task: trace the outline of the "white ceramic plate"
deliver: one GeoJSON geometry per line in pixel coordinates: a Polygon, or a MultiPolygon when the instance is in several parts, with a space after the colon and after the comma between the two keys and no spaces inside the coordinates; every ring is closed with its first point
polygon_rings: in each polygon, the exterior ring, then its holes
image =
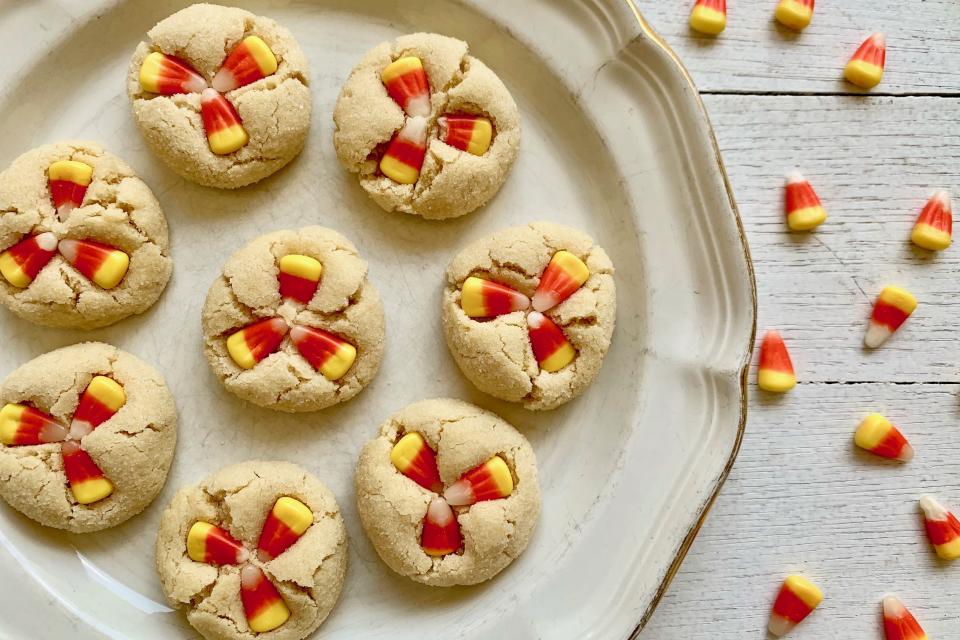
{"type": "Polygon", "coordinates": [[[252,458],[287,459],[304,465],[334,489],[345,516],[350,540],[350,565],[342,600],[316,636],[342,638],[617,638],[630,636],[643,624],[676,569],[734,459],[745,420],[743,377],[753,339],[755,310],[751,264],[709,124],[690,78],[626,0],[545,0],[237,2],[290,26],[309,56],[315,107],[309,144],[300,158],[273,178],[233,193],[186,184],[150,155],[132,123],[123,85],[129,55],[149,26],[188,3],[162,0],[79,2],[50,0],[0,5],[2,145],[0,166],[36,145],[65,138],[93,138],[129,162],[152,187],[170,219],[175,276],[160,302],[144,315],[92,333],[39,329],[0,312],[1,375],[43,352],[83,340],[104,340],[132,352],[161,369],[178,401],[181,440],[166,489],[144,514],[110,531],[79,536],[44,529],[3,505],[0,509],[0,635],[19,638],[153,638],[194,637],[182,616],[165,608],[152,561],[159,513],[177,489],[227,464],[252,458]],[[361,531],[354,507],[353,472],[357,452],[387,415],[410,402],[437,395],[463,398],[499,413],[529,436],[538,455],[544,500],[541,522],[527,552],[495,580],[476,588],[430,589],[392,574],[378,559],[361,531]],[[206,291],[229,254],[259,233],[320,223],[341,231],[357,244],[385,301],[389,343],[381,373],[362,394],[346,405],[312,415],[289,416],[254,408],[227,394],[209,372],[201,351],[200,312],[206,291]],[[366,50],[381,41],[419,29],[459,37],[505,81],[522,109],[522,154],[504,188],[488,207],[456,221],[432,223],[379,210],[334,159],[331,113],[341,83],[366,50]],[[607,249],[617,268],[619,307],[613,346],[596,383],[578,400],[549,413],[531,413],[480,394],[462,378],[447,352],[438,323],[443,271],[449,259],[467,242],[505,226],[541,219],[554,220],[587,230],[607,249]]]}

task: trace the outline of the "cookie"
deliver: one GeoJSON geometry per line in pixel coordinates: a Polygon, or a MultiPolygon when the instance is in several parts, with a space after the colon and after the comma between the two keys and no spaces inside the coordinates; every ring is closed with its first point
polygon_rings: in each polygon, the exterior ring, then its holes
{"type": "Polygon", "coordinates": [[[380,435],[363,446],[355,478],[359,514],[365,532],[382,560],[394,571],[417,582],[433,586],[474,585],[494,577],[522,553],[531,539],[540,511],[540,496],[535,456],[529,443],[517,430],[496,415],[462,401],[448,399],[418,401],[395,414],[381,427],[380,435]]]}
{"type": "Polygon", "coordinates": [[[583,392],[597,376],[611,340],[615,322],[616,298],[612,264],[607,254],[582,232],[557,224],[542,222],[505,229],[469,245],[449,264],[442,304],[443,326],[448,347],[464,375],[480,390],[501,399],[522,404],[528,410],[546,410],[562,405],[583,392]]]}
{"type": "Polygon", "coordinates": [[[162,293],[172,272],[166,219],[153,193],[126,163],[93,142],[72,141],[46,145],[20,155],[0,176],[0,302],[23,319],[42,326],[84,329],[103,327],[148,309],[162,293]]]}
{"type": "Polygon", "coordinates": [[[180,176],[205,186],[233,189],[254,183],[278,171],[299,154],[305,143],[310,121],[312,102],[306,58],[291,33],[273,21],[241,9],[198,3],[181,10],[155,25],[135,50],[129,66],[126,86],[135,122],[154,153],[180,176]]]}
{"type": "Polygon", "coordinates": [[[161,517],[156,547],[156,563],[164,593],[171,606],[185,610],[188,622],[207,640],[250,639],[254,633],[270,633],[269,638],[277,640],[298,640],[307,637],[327,618],[340,596],[347,564],[347,540],[344,524],[334,495],[322,482],[299,466],[285,462],[250,461],[225,467],[197,485],[185,487],[177,493],[161,517]]]}
{"type": "Polygon", "coordinates": [[[382,209],[419,215],[430,220],[462,216],[486,204],[499,191],[518,153],[520,141],[520,121],[518,108],[502,81],[482,61],[468,54],[468,44],[439,34],[415,33],[382,43],[366,54],[347,79],[337,100],[333,117],[335,126],[334,143],[339,160],[346,170],[358,174],[360,184],[382,209]]]}
{"type": "Polygon", "coordinates": [[[173,399],[161,375],[152,367],[132,355],[107,344],[92,342],[62,348],[38,357],[19,367],[6,378],[0,390],[0,494],[10,505],[41,524],[78,533],[95,531],[112,527],[138,514],[154,499],[164,485],[176,445],[176,412],[173,399]]]}
{"type": "Polygon", "coordinates": [[[287,412],[316,411],[352,398],[372,380],[382,361],[385,333],[383,306],[376,290],[367,280],[367,266],[352,243],[334,230],[312,225],[298,230],[279,231],[259,237],[232,255],[208,293],[202,317],[206,356],[213,372],[234,395],[264,407],[287,412]]]}

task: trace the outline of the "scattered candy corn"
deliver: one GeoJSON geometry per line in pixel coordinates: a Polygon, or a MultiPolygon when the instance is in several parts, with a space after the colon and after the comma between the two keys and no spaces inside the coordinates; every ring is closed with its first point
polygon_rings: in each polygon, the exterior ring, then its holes
{"type": "Polygon", "coordinates": [[[223,155],[233,153],[247,144],[249,137],[243,126],[239,115],[230,102],[214,89],[208,88],[201,93],[201,113],[209,147],[214,154],[223,155]]]}
{"type": "Polygon", "coordinates": [[[789,228],[795,231],[802,231],[814,229],[827,219],[827,215],[816,193],[805,177],[795,170],[787,176],[785,195],[785,211],[789,228]]]}
{"type": "Polygon", "coordinates": [[[153,52],[146,57],[141,65],[139,76],[140,87],[145,91],[165,95],[171,95],[181,93],[201,92],[207,88],[207,83],[192,67],[180,59],[157,52],[153,52]]]}
{"type": "Polygon", "coordinates": [[[105,478],[102,472],[86,451],[82,449],[76,440],[66,440],[61,446],[61,450],[65,474],[73,494],[79,504],[90,504],[108,497],[113,491],[113,484],[105,478]]]}
{"type": "Polygon", "coordinates": [[[418,179],[426,152],[427,122],[424,117],[409,117],[403,127],[391,140],[384,155],[381,159],[379,167],[382,173],[394,181],[401,184],[414,184],[418,179]]]}
{"type": "Polygon", "coordinates": [[[404,435],[393,447],[390,454],[390,460],[398,471],[426,489],[438,493],[443,490],[435,455],[421,434],[415,432],[411,432],[404,435]]]}
{"type": "Polygon", "coordinates": [[[819,604],[823,598],[822,592],[812,583],[800,576],[792,575],[786,579],[773,605],[768,627],[770,633],[777,637],[785,635],[808,616],[819,604]]]}
{"type": "Polygon", "coordinates": [[[570,252],[561,250],[555,253],[543,273],[532,299],[532,306],[534,310],[542,313],[552,308],[567,299],[585,283],[590,275],[589,269],[582,260],[570,252]]]}
{"type": "Polygon", "coordinates": [[[883,618],[886,640],[927,640],[927,635],[912,614],[897,597],[889,595],[883,598],[883,618]]]}
{"type": "Polygon", "coordinates": [[[275,351],[281,343],[288,330],[288,326],[282,318],[274,317],[254,323],[230,335],[227,341],[228,352],[236,364],[242,368],[249,369],[275,351]]]}
{"type": "Polygon", "coordinates": [[[276,557],[296,542],[313,523],[314,519],[312,511],[303,503],[291,497],[283,496],[276,501],[263,526],[258,545],[258,556],[261,561],[266,562],[276,557]]]}
{"type": "Polygon", "coordinates": [[[19,288],[27,287],[56,253],[57,247],[57,240],[55,235],[49,231],[35,236],[30,236],[0,253],[0,272],[7,281],[12,285],[19,288]]]}
{"type": "Polygon", "coordinates": [[[277,59],[267,44],[259,37],[252,35],[245,38],[238,44],[226,59],[222,66],[213,79],[212,86],[217,92],[225,93],[239,87],[245,86],[274,73],[278,67],[277,59]]]}
{"type": "Polygon", "coordinates": [[[874,33],[862,43],[846,66],[844,74],[848,81],[864,89],[870,89],[879,84],[882,78],[885,62],[885,36],[881,33],[874,33]]]}
{"type": "Polygon", "coordinates": [[[459,525],[453,511],[443,498],[437,497],[431,501],[424,519],[421,537],[421,546],[426,554],[432,556],[443,556],[454,552],[461,547],[462,541],[459,525]]]}
{"type": "Polygon", "coordinates": [[[111,289],[117,286],[125,275],[129,266],[129,256],[124,252],[111,246],[90,240],[63,239],[59,242],[58,249],[62,256],[78,271],[104,289],[111,289]]]}
{"type": "Polygon", "coordinates": [[[517,311],[529,309],[530,301],[527,296],[506,285],[472,276],[466,279],[461,288],[461,307],[466,315],[470,317],[494,317],[517,311]]]}
{"type": "Polygon", "coordinates": [[[815,0],[780,0],[775,12],[775,16],[778,21],[785,26],[798,31],[803,29],[809,25],[813,17],[815,0]]]}
{"type": "Polygon", "coordinates": [[[322,265],[318,260],[304,255],[290,254],[282,257],[279,262],[279,288],[281,296],[293,299],[306,304],[310,302],[317,289],[322,271],[322,265]]]}
{"type": "Polygon", "coordinates": [[[421,59],[414,56],[406,56],[398,59],[387,66],[381,73],[381,79],[391,97],[409,116],[426,117],[430,115],[430,90],[428,81],[421,59]]]}
{"type": "Polygon", "coordinates": [[[883,416],[877,413],[871,413],[861,423],[855,433],[854,439],[857,446],[882,457],[906,462],[914,458],[914,450],[899,430],[883,416]]]}
{"type": "Polygon", "coordinates": [[[923,496],[920,500],[920,505],[924,514],[926,531],[929,539],[939,557],[945,560],[955,560],[960,558],[960,520],[931,496],[923,496]]]}
{"type": "Polygon", "coordinates": [[[533,311],[527,316],[528,334],[534,355],[542,371],[555,372],[560,370],[572,362],[576,355],[576,351],[566,338],[561,329],[551,320],[540,312],[533,311]]]}
{"type": "Polygon", "coordinates": [[[346,374],[356,359],[357,353],[356,347],[333,334],[317,328],[298,325],[293,328],[290,333],[291,341],[303,357],[318,371],[327,379],[333,381],[340,379],[346,374]]]}
{"type": "Polygon", "coordinates": [[[887,286],[881,292],[875,304],[864,341],[865,345],[869,348],[875,348],[881,345],[901,326],[917,307],[917,302],[914,296],[904,289],[893,286],[887,286]]]}
{"type": "Polygon", "coordinates": [[[483,501],[504,498],[511,495],[514,487],[512,473],[503,458],[498,455],[493,455],[488,461],[464,474],[460,479],[445,490],[443,496],[447,503],[454,506],[464,506],[483,501]]]}
{"type": "Polygon", "coordinates": [[[484,117],[462,114],[450,114],[438,118],[437,122],[439,126],[439,138],[442,142],[476,156],[482,156],[490,148],[493,132],[493,128],[489,119],[484,117]]]}
{"type": "Polygon", "coordinates": [[[91,381],[81,396],[70,427],[70,438],[79,439],[113,416],[126,403],[126,396],[122,386],[115,381],[105,376],[95,376],[91,381]]]}
{"type": "Polygon", "coordinates": [[[769,330],[765,335],[761,344],[759,360],[758,379],[758,386],[765,391],[777,393],[783,393],[793,388],[797,382],[792,363],[786,346],[779,332],[775,330],[769,330]]]}
{"type": "Polygon", "coordinates": [[[702,33],[710,35],[716,35],[720,33],[725,29],[726,23],[726,0],[696,0],[695,5],[690,15],[689,22],[691,28],[702,33]]]}
{"type": "Polygon", "coordinates": [[[204,521],[198,521],[193,524],[188,533],[187,540],[187,552],[189,557],[196,562],[208,563],[218,565],[228,565],[239,564],[246,561],[248,554],[240,542],[231,536],[226,530],[204,521]]]}
{"type": "Polygon", "coordinates": [[[251,630],[255,633],[262,633],[278,628],[286,622],[290,615],[289,609],[277,590],[270,582],[259,568],[248,564],[241,569],[241,598],[247,620],[251,630]]]}
{"type": "Polygon", "coordinates": [[[87,189],[92,179],[93,167],[83,162],[68,160],[54,162],[48,168],[48,185],[53,203],[57,211],[58,218],[62,221],[75,208],[81,205],[87,189]]]}
{"type": "Polygon", "coordinates": [[[932,196],[921,211],[911,234],[911,239],[914,244],[929,250],[942,250],[948,248],[952,241],[952,213],[949,193],[940,190],[932,196]]]}
{"type": "Polygon", "coordinates": [[[24,405],[7,403],[0,411],[0,442],[8,446],[33,445],[63,441],[67,435],[67,430],[51,416],[37,409],[24,405]]]}

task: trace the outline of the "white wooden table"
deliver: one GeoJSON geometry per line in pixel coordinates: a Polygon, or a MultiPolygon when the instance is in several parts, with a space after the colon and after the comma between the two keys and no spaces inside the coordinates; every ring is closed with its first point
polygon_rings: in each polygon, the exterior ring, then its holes
{"type": "Polygon", "coordinates": [[[916,499],[927,491],[960,509],[960,340],[960,246],[936,256],[912,247],[907,240],[918,211],[934,189],[948,189],[960,201],[960,3],[956,0],[825,0],[818,2],[812,25],[799,36],[772,21],[776,0],[729,0],[728,29],[716,39],[696,35],[686,27],[690,2],[637,0],[644,15],[683,59],[700,89],[714,125],[752,251],[759,295],[759,332],[779,327],[787,341],[801,383],[783,398],[758,392],[752,371],[748,427],[738,461],[687,558],[641,637],[659,640],[764,638],[769,607],[784,575],[798,571],[815,581],[827,594],[823,605],[789,637],[800,639],[883,639],[879,599],[887,592],[899,593],[932,638],[960,638],[960,567],[938,562],[926,541],[916,499]],[[872,354],[861,348],[865,320],[877,291],[887,282],[907,286],[921,302],[917,312],[888,344],[872,354]],[[878,410],[902,428],[918,452],[909,465],[887,464],[854,449],[851,436],[863,414],[878,410]],[[782,211],[782,175],[796,165],[807,175],[822,198],[830,219],[813,234],[789,234],[782,211]],[[841,80],[847,58],[872,30],[888,34],[887,70],[882,84],[866,96],[841,80]]]}

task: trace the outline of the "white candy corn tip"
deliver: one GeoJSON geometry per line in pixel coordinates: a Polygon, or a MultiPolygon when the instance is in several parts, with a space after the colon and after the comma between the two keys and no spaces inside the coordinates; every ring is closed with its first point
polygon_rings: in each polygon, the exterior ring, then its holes
{"type": "Polygon", "coordinates": [[[926,495],[921,497],[919,501],[920,506],[927,520],[938,521],[946,520],[949,514],[948,510],[934,498],[930,495],[926,495]]]}
{"type": "MultiPolygon", "coordinates": [[[[212,88],[218,92],[225,93],[234,89],[237,85],[236,79],[231,71],[224,67],[218,71],[212,81],[212,88]]],[[[197,89],[191,89],[194,91],[203,91],[206,84],[204,82],[204,86],[197,89]]]]}
{"type": "Polygon", "coordinates": [[[534,294],[532,301],[532,306],[534,310],[541,313],[555,306],[559,302],[558,297],[554,292],[546,291],[539,291],[534,294]]]}
{"type": "Polygon", "coordinates": [[[421,116],[412,116],[409,117],[398,135],[398,139],[404,140],[421,145],[425,144],[427,136],[427,128],[428,124],[426,118],[421,116]]]}
{"type": "Polygon", "coordinates": [[[202,90],[201,95],[201,103],[209,103],[214,101],[218,99],[220,95],[216,89],[208,87],[202,90]]]}
{"type": "Polygon", "coordinates": [[[786,184],[799,184],[807,181],[806,180],[802,173],[798,170],[793,170],[788,172],[786,176],[786,184]]]}
{"type": "Polygon", "coordinates": [[[785,618],[775,615],[770,618],[768,626],[768,631],[773,635],[777,637],[781,637],[789,633],[796,625],[795,623],[785,618]]]}
{"type": "Polygon", "coordinates": [[[57,247],[58,244],[56,236],[51,232],[45,232],[37,235],[34,239],[38,247],[45,251],[54,251],[57,247]]]}
{"type": "Polygon", "coordinates": [[[450,523],[454,518],[453,512],[447,501],[443,498],[438,497],[433,499],[428,507],[427,517],[432,523],[440,526],[444,526],[450,523]]]}
{"type": "Polygon", "coordinates": [[[294,343],[298,343],[307,337],[308,333],[307,329],[300,325],[297,325],[290,329],[290,338],[294,343]]]}
{"type": "Polygon", "coordinates": [[[903,446],[901,451],[896,460],[903,462],[908,462],[912,460],[915,455],[915,451],[913,447],[908,443],[903,446]]]}
{"type": "Polygon", "coordinates": [[[40,441],[46,443],[61,442],[67,438],[68,432],[64,426],[56,423],[48,423],[40,430],[39,437],[40,441]]]}
{"type": "Polygon", "coordinates": [[[430,95],[422,95],[408,100],[406,104],[406,109],[409,116],[425,118],[429,116],[431,111],[430,100],[430,95]]]}
{"type": "Polygon", "coordinates": [[[945,210],[950,211],[951,209],[951,201],[950,194],[946,191],[941,190],[936,192],[932,195],[930,199],[931,201],[939,203],[945,210]]]}
{"type": "Polygon", "coordinates": [[[870,38],[877,47],[885,47],[886,42],[885,39],[885,34],[881,32],[876,32],[871,35],[870,38]]]}
{"type": "Polygon", "coordinates": [[[73,420],[70,427],[69,434],[70,439],[79,441],[82,438],[93,431],[93,427],[89,422],[82,420],[73,420]]]}
{"type": "Polygon", "coordinates": [[[59,240],[58,248],[59,252],[71,263],[77,259],[79,243],[77,240],[67,239],[59,240]]]}
{"type": "Polygon", "coordinates": [[[473,500],[473,493],[469,482],[463,480],[459,480],[447,488],[444,492],[443,497],[449,505],[456,506],[465,506],[471,504],[473,500]]]}
{"type": "Polygon", "coordinates": [[[882,602],[884,616],[891,618],[899,618],[906,612],[906,608],[896,595],[885,595],[882,602]]]}
{"type": "Polygon", "coordinates": [[[257,585],[263,576],[261,570],[253,565],[247,564],[242,568],[240,573],[241,579],[241,583],[244,588],[251,589],[257,585]]]}
{"type": "Polygon", "coordinates": [[[540,312],[535,310],[529,313],[527,317],[527,322],[529,327],[533,329],[538,329],[544,324],[545,316],[540,312]]]}
{"type": "Polygon", "coordinates": [[[77,206],[74,203],[69,201],[64,203],[57,207],[56,214],[59,221],[63,222],[77,206]]]}
{"type": "Polygon", "coordinates": [[[889,339],[893,332],[887,327],[878,323],[871,322],[868,327],[864,339],[865,346],[872,349],[879,347],[889,339]]]}

